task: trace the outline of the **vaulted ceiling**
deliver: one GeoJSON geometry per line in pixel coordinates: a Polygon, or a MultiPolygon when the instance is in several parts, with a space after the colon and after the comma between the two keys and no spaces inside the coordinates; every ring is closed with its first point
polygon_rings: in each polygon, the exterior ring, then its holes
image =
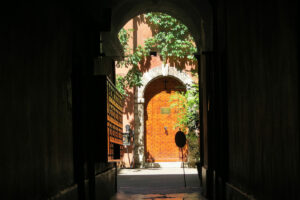
{"type": "Polygon", "coordinates": [[[120,0],[116,1],[116,0],[111,1],[107,0],[106,4],[102,4],[97,1],[92,1],[92,3],[88,4],[89,10],[94,13],[93,15],[100,19],[99,13],[100,9],[103,9],[103,5],[108,9],[111,11],[111,25],[110,32],[104,34],[108,35],[116,40],[119,30],[132,18],[140,14],[151,12],[162,12],[170,15],[178,19],[184,23],[189,29],[196,42],[198,49],[202,48],[201,49],[205,51],[212,50],[213,26],[213,14],[212,7],[209,0],[183,0],[185,1],[179,0],[120,0]]]}

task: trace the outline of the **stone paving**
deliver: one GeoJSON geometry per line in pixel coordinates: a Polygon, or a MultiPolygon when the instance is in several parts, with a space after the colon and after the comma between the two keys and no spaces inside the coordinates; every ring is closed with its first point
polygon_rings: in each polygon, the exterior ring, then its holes
{"type": "Polygon", "coordinates": [[[196,169],[190,168],[185,169],[186,179],[186,188],[184,185],[183,168],[149,168],[147,169],[123,169],[119,171],[118,176],[118,193],[110,200],[162,200],[166,199],[179,200],[205,200],[205,198],[200,195],[201,191],[198,175],[196,169]]]}

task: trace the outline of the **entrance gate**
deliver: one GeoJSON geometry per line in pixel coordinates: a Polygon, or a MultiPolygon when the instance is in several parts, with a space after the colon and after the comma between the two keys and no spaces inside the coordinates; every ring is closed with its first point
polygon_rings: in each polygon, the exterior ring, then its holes
{"type": "Polygon", "coordinates": [[[183,85],[180,82],[173,78],[168,77],[164,77],[155,80],[150,83],[146,89],[145,94],[145,108],[144,112],[145,128],[145,144],[146,162],[177,162],[181,161],[181,154],[180,149],[176,146],[175,141],[175,135],[178,130],[174,129],[174,127],[177,121],[178,113],[178,109],[175,107],[171,108],[170,106],[174,101],[170,102],[170,97],[177,91],[181,91],[185,90],[183,85]]]}

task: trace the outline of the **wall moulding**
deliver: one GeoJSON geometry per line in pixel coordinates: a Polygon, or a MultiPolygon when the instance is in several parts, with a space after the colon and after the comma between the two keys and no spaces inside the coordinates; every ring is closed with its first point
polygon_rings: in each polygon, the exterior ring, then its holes
{"type": "Polygon", "coordinates": [[[145,90],[150,83],[154,80],[163,77],[170,77],[174,78],[178,80],[188,89],[193,83],[192,78],[188,74],[183,71],[179,71],[176,67],[172,67],[167,64],[165,65],[158,66],[154,68],[143,74],[142,79],[142,86],[136,88],[134,108],[135,110],[134,114],[135,128],[135,147],[134,152],[135,162],[135,166],[141,168],[145,167],[145,157],[144,153],[145,148],[144,139],[145,135],[144,134],[144,101],[145,103],[144,94],[145,90]]]}

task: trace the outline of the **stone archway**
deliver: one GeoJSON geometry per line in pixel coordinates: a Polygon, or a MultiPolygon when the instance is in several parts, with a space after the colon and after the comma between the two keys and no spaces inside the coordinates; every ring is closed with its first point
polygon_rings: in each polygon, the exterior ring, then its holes
{"type": "Polygon", "coordinates": [[[143,74],[142,79],[142,86],[136,88],[135,96],[134,111],[135,128],[134,145],[135,145],[134,150],[134,158],[135,166],[141,168],[145,167],[145,157],[144,152],[145,154],[144,133],[144,102],[145,104],[144,94],[145,90],[149,83],[158,78],[167,76],[172,77],[180,81],[185,87],[189,88],[193,82],[191,78],[188,74],[183,71],[179,71],[176,67],[171,67],[167,64],[153,68],[147,72],[143,74]]]}

